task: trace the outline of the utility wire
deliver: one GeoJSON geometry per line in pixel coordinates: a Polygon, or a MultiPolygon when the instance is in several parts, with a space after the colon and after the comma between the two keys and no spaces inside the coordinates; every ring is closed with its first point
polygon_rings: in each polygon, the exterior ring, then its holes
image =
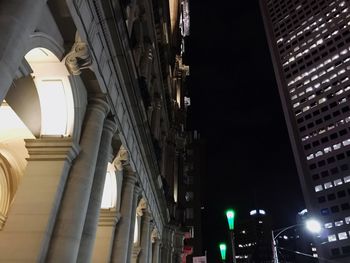
{"type": "Polygon", "coordinates": [[[278,247],[277,249],[279,249],[294,253],[300,255],[308,257],[311,257],[315,259],[320,259],[326,261],[326,262],[337,263],[337,261],[327,259],[319,257],[315,257],[312,255],[297,251],[290,250],[282,247],[278,247]]]}

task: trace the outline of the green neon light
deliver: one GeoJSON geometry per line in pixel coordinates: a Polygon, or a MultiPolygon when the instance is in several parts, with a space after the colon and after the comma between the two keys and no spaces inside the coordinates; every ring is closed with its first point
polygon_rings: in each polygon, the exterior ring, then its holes
{"type": "Polygon", "coordinates": [[[221,255],[221,259],[223,260],[226,260],[226,252],[227,248],[225,243],[220,243],[219,246],[221,255]]]}
{"type": "Polygon", "coordinates": [[[234,223],[235,215],[235,211],[233,209],[229,209],[227,210],[226,211],[226,216],[228,221],[229,229],[232,230],[234,229],[234,223]]]}

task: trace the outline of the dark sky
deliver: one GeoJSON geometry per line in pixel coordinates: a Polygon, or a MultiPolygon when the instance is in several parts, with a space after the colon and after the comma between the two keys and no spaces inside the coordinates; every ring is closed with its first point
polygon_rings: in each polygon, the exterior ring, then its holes
{"type": "Polygon", "coordinates": [[[227,237],[227,226],[224,209],[231,206],[237,210],[237,221],[248,217],[250,210],[257,206],[267,211],[273,218],[275,228],[291,225],[295,223],[295,214],[304,208],[304,204],[279,97],[259,7],[258,0],[235,1],[229,0],[216,1],[206,0],[191,0],[191,31],[186,52],[190,69],[189,86],[192,105],[190,111],[192,127],[198,129],[207,141],[207,173],[204,188],[205,195],[203,216],[204,234],[204,248],[208,250],[209,262],[216,262],[219,257],[217,243],[227,237]]]}

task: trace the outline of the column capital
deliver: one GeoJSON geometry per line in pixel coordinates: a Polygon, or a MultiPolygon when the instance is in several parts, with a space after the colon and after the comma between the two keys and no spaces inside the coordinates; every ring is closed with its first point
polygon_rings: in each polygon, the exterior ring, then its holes
{"type": "Polygon", "coordinates": [[[25,139],[25,145],[28,151],[29,156],[28,161],[57,160],[66,160],[72,162],[78,154],[80,150],[79,146],[75,144],[72,138],[50,137],[43,137],[45,138],[31,139],[25,139]]]}

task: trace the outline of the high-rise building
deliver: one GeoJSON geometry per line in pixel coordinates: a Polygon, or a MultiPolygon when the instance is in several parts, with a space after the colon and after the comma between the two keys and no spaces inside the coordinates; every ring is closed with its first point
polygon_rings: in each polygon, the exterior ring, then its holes
{"type": "Polygon", "coordinates": [[[311,215],[321,220],[325,228],[320,238],[316,239],[317,251],[320,258],[335,259],[339,262],[350,262],[350,172],[349,168],[350,154],[350,38],[350,5],[348,1],[340,0],[260,0],[267,37],[271,53],[284,113],[306,205],[311,215]]]}
{"type": "Polygon", "coordinates": [[[255,209],[250,211],[250,215],[249,219],[240,223],[236,226],[234,231],[235,235],[235,240],[236,262],[239,263],[253,262],[268,263],[272,262],[273,258],[272,239],[272,226],[271,217],[266,214],[265,210],[261,209],[255,209]]]}
{"type": "Polygon", "coordinates": [[[179,199],[183,197],[179,190],[185,183],[179,179],[185,173],[183,149],[187,149],[186,109],[191,100],[186,95],[186,80],[190,68],[181,60],[185,53],[184,39],[189,33],[189,15],[188,0],[69,0],[0,0],[0,262],[52,262],[179,263],[183,261],[186,220],[177,216],[184,208],[179,205],[179,199]]]}

